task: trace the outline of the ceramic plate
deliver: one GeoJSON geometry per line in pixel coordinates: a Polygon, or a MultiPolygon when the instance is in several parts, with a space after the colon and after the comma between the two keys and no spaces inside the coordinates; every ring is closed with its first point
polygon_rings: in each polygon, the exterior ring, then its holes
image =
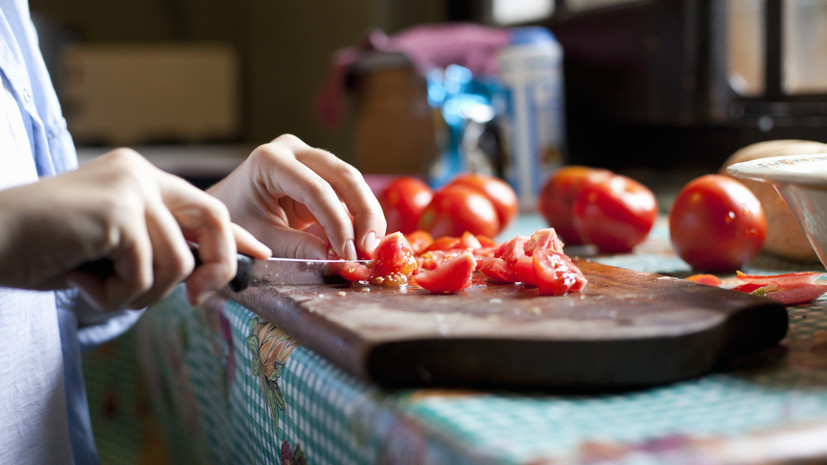
{"type": "Polygon", "coordinates": [[[727,168],[727,172],[733,176],[767,182],[780,183],[788,183],[812,185],[823,185],[827,188],[827,153],[815,155],[797,155],[766,158],[733,164],[727,168]]]}

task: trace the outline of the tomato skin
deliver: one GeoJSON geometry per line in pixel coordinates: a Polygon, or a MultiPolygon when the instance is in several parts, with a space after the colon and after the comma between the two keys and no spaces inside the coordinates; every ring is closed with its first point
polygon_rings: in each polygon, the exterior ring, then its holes
{"type": "Polygon", "coordinates": [[[428,232],[421,230],[416,230],[410,233],[404,235],[408,241],[415,255],[419,255],[426,251],[433,243],[434,241],[433,237],[428,232]]]}
{"type": "Polygon", "coordinates": [[[369,282],[373,274],[373,270],[367,265],[357,262],[350,261],[341,265],[337,271],[340,276],[350,282],[369,282]]]}
{"type": "Polygon", "coordinates": [[[475,189],[461,185],[449,185],[437,191],[429,204],[423,212],[417,228],[428,231],[434,237],[450,236],[461,237],[466,231],[474,235],[493,237],[498,234],[500,226],[496,210],[488,198],[475,189]]]}
{"type": "Polygon", "coordinates": [[[453,179],[448,185],[464,185],[475,189],[486,196],[492,203],[497,213],[500,226],[500,231],[510,224],[516,218],[519,209],[517,196],[515,190],[506,182],[498,177],[476,173],[472,174],[462,174],[453,179]]]}
{"type": "Polygon", "coordinates": [[[452,258],[442,263],[432,270],[422,271],[414,275],[413,279],[416,284],[432,293],[441,294],[449,294],[458,292],[463,289],[467,288],[470,284],[472,274],[475,270],[477,263],[472,253],[468,252],[464,252],[459,255],[452,258]]]}
{"type": "Polygon", "coordinates": [[[424,181],[414,177],[403,176],[394,179],[381,191],[377,197],[385,215],[388,233],[397,231],[407,234],[414,232],[417,228],[420,216],[433,197],[433,191],[424,181]]]}
{"type": "Polygon", "coordinates": [[[722,282],[719,277],[713,274],[695,274],[684,279],[688,279],[686,280],[715,287],[720,286],[722,282]]]}
{"type": "Polygon", "coordinates": [[[587,283],[587,279],[575,264],[566,255],[548,250],[539,250],[532,255],[536,284],[541,295],[559,296],[582,290],[587,283]]]}
{"type": "Polygon", "coordinates": [[[515,268],[512,263],[510,263],[499,257],[487,257],[481,260],[479,270],[485,276],[487,280],[498,283],[514,283],[519,280],[517,276],[515,268]]]}
{"type": "Polygon", "coordinates": [[[529,255],[524,255],[518,259],[513,265],[515,273],[516,273],[517,281],[528,285],[537,286],[537,278],[533,263],[533,257],[529,255]]]}
{"type": "Polygon", "coordinates": [[[680,191],[669,211],[669,225],[671,242],[678,255],[696,270],[718,273],[730,272],[740,268],[758,255],[763,245],[766,236],[767,224],[760,202],[748,188],[733,178],[713,174],[702,176],[691,181],[680,191]]]}
{"type": "Polygon", "coordinates": [[[373,271],[372,279],[377,278],[383,278],[389,276],[399,277],[403,276],[407,277],[411,276],[418,267],[418,263],[411,247],[404,235],[398,231],[384,236],[374,250],[372,259],[373,271]]]}
{"type": "Polygon", "coordinates": [[[595,245],[602,253],[618,253],[629,252],[646,238],[653,226],[658,214],[657,201],[652,191],[642,184],[626,176],[617,174],[598,182],[583,185],[573,204],[573,224],[584,241],[595,245]]]}
{"type": "Polygon", "coordinates": [[[538,200],[538,211],[544,218],[549,226],[553,227],[562,240],[566,243],[572,245],[579,245],[585,243],[574,225],[572,206],[577,196],[584,185],[601,181],[613,175],[610,170],[577,165],[569,165],[558,170],[546,180],[540,192],[538,200]]]}

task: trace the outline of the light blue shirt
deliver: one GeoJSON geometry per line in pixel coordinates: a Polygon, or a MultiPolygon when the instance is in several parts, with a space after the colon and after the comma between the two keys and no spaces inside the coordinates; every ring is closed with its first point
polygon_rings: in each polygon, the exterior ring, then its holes
{"type": "MultiPolygon", "coordinates": [[[[1,288],[0,293],[0,338],[15,337],[29,345],[0,344],[0,360],[13,364],[34,365],[3,369],[0,403],[6,404],[0,411],[6,418],[0,418],[0,458],[18,463],[34,463],[58,460],[65,463],[61,447],[68,442],[75,464],[94,464],[99,462],[92,433],[81,367],[81,350],[94,347],[123,333],[139,318],[141,312],[125,311],[103,315],[93,310],[73,291],[46,293],[1,288]],[[37,410],[39,405],[63,406],[66,412],[48,413],[48,408],[29,419],[19,417],[37,410]],[[28,383],[27,371],[37,371],[32,383],[28,383]]],[[[12,95],[20,110],[8,116],[22,120],[0,127],[0,131],[25,131],[25,134],[8,134],[6,140],[28,143],[32,150],[19,150],[9,154],[9,146],[0,147],[0,170],[7,169],[2,162],[14,163],[14,157],[32,157],[37,177],[51,176],[77,167],[75,149],[40,51],[27,0],[0,0],[0,71],[2,75],[4,96],[12,95]]]]}

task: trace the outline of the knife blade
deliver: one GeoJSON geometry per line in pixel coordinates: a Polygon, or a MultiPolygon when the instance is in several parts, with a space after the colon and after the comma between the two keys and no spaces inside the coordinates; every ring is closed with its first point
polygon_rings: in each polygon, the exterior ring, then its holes
{"type": "MultiPolygon", "coordinates": [[[[348,282],[337,273],[336,268],[349,262],[345,260],[300,259],[275,257],[264,260],[255,259],[243,253],[237,253],[237,273],[227,286],[234,292],[239,292],[251,286],[280,285],[303,285],[336,284],[348,282]]],[[[79,268],[84,271],[102,277],[108,276],[115,272],[113,264],[108,258],[84,263],[79,268]]],[[[196,245],[190,246],[197,267],[202,264],[196,245]]],[[[368,263],[368,260],[357,260],[358,263],[368,263]]]]}
{"type": "MultiPolygon", "coordinates": [[[[266,260],[258,260],[243,254],[238,254],[238,265],[236,275],[228,285],[231,291],[239,292],[249,287],[272,285],[300,285],[339,284],[348,282],[336,271],[337,266],[345,265],[348,261],[340,260],[299,259],[289,258],[270,258],[266,260]]],[[[368,263],[364,259],[359,263],[368,263]]]]}

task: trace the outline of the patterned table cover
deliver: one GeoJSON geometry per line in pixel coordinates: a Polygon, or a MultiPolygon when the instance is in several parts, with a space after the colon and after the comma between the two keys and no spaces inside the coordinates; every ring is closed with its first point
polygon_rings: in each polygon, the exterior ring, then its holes
{"type": "MultiPolygon", "coordinates": [[[[128,421],[113,422],[119,405],[137,404],[148,407],[159,426],[173,463],[230,464],[524,464],[751,464],[801,460],[827,463],[827,297],[789,310],[790,330],[780,346],[738,361],[732,369],[669,385],[638,391],[597,395],[556,395],[551,393],[428,389],[385,391],[353,378],[239,304],[215,298],[199,309],[187,305],[180,290],[150,310],[138,325],[118,346],[139,347],[137,351],[111,349],[87,356],[87,377],[100,450],[108,463],[137,463],[130,454],[107,454],[114,437],[139,437],[140,426],[128,421]],[[103,359],[120,361],[102,370],[103,359]]],[[[670,251],[665,225],[660,221],[648,240],[631,254],[595,258],[605,264],[684,277],[691,270],[670,251]]],[[[744,271],[773,274],[795,270],[824,270],[820,265],[786,263],[762,255],[744,271]]],[[[506,235],[544,227],[536,217],[523,218],[506,235]]]]}

